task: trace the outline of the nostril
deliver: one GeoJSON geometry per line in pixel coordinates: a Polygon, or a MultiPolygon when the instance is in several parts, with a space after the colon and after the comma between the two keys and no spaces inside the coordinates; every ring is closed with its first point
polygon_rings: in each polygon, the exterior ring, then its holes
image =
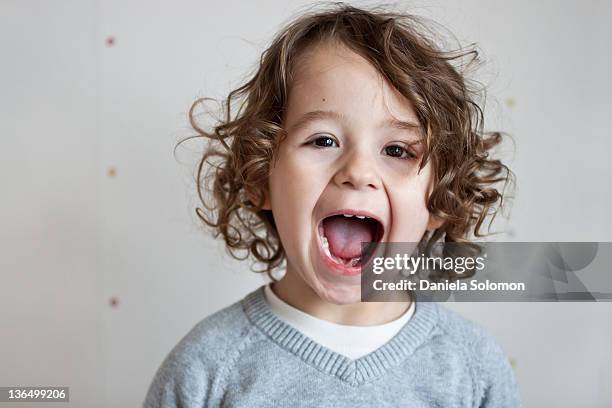
{"type": "MultiPolygon", "coordinates": [[[[357,186],[361,183],[354,183],[350,181],[344,181],[342,184],[349,187],[354,188],[358,188],[357,186]]],[[[366,186],[375,190],[377,189],[377,188],[376,184],[372,183],[367,183],[366,186]]]]}

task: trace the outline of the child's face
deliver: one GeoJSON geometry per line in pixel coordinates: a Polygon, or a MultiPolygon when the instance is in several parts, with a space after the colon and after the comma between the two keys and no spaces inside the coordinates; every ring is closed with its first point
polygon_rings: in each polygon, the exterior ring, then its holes
{"type": "Polygon", "coordinates": [[[395,127],[384,122],[394,118],[404,122],[419,123],[410,102],[385,83],[373,66],[357,54],[343,47],[321,45],[303,54],[296,65],[298,70],[291,87],[284,125],[289,134],[279,147],[278,163],[269,171],[269,196],[264,207],[271,209],[287,256],[287,273],[298,276],[324,300],[338,304],[360,302],[360,275],[331,262],[322,247],[319,225],[327,225],[326,235],[336,253],[351,246],[349,240],[369,234],[354,224],[356,218],[336,218],[336,223],[321,222],[330,213],[345,209],[367,212],[377,217],[384,226],[383,242],[418,242],[426,230],[440,226],[430,216],[425,206],[432,172],[429,164],[417,175],[419,160],[424,148],[423,144],[409,145],[419,139],[419,131],[395,127]],[[415,153],[419,158],[403,159],[415,153]],[[330,235],[335,237],[333,244],[330,235]]]}

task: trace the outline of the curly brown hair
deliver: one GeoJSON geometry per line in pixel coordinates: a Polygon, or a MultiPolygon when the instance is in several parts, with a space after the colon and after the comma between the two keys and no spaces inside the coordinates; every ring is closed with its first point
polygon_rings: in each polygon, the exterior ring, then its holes
{"type": "Polygon", "coordinates": [[[332,40],[337,41],[368,60],[393,87],[412,102],[425,136],[425,150],[420,165],[421,170],[430,159],[433,164],[433,187],[426,206],[431,214],[444,221],[440,227],[425,234],[421,242],[429,245],[442,240],[449,242],[469,242],[469,234],[482,238],[481,226],[486,218],[492,214],[489,229],[504,200],[506,188],[515,176],[502,161],[489,158],[490,150],[501,142],[503,132],[484,132],[483,127],[483,110],[476,101],[482,90],[476,87],[466,78],[465,73],[478,59],[478,51],[473,47],[443,52],[435,43],[436,36],[422,17],[378,7],[365,10],[341,3],[335,3],[323,10],[307,12],[286,25],[262,54],[257,70],[243,85],[231,91],[222,106],[223,117],[209,130],[198,123],[196,109],[211,98],[196,99],[189,112],[190,124],[197,133],[194,137],[204,137],[209,141],[197,168],[197,191],[204,208],[196,208],[196,214],[213,232],[215,238],[222,234],[229,254],[239,260],[251,256],[266,266],[263,270],[252,270],[266,273],[273,279],[272,272],[284,262],[285,255],[271,211],[262,209],[271,161],[277,157],[278,146],[286,135],[282,122],[294,73],[294,60],[308,47],[332,40]],[[462,71],[450,62],[468,56],[472,58],[462,71]],[[501,193],[496,187],[501,182],[505,183],[501,193]],[[244,257],[238,256],[238,251],[247,251],[244,257]],[[202,191],[212,193],[206,198],[202,191]]]}

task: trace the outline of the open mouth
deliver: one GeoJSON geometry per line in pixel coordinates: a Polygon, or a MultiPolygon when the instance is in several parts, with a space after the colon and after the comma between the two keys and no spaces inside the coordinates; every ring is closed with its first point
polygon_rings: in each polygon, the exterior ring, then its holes
{"type": "Polygon", "coordinates": [[[361,271],[361,267],[367,264],[384,235],[384,226],[378,219],[362,214],[350,212],[331,215],[321,220],[318,226],[319,239],[324,253],[333,263],[339,269],[356,273],[361,271]],[[366,243],[365,248],[361,243],[366,243]]]}

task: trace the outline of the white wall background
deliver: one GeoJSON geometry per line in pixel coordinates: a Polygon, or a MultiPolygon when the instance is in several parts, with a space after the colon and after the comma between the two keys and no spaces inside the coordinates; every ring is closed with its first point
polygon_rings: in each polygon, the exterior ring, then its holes
{"type": "MultiPolygon", "coordinates": [[[[262,283],[264,278],[248,271],[248,265],[227,258],[221,245],[206,234],[193,213],[197,202],[191,174],[200,144],[188,141],[174,158],[172,152],[176,140],[189,135],[185,113],[196,96],[223,97],[251,69],[276,30],[305,1],[162,1],[0,0],[0,195],[0,385],[69,385],[72,407],[124,407],[140,405],[157,366],[177,341],[203,317],[236,300],[262,283]]],[[[451,29],[463,43],[478,42],[486,63],[480,78],[489,84],[487,127],[508,130],[517,140],[517,151],[512,164],[520,182],[506,239],[521,241],[612,241],[610,163],[612,118],[612,55],[610,51],[612,4],[602,1],[421,1],[409,3],[418,14],[431,17],[451,29]]],[[[449,306],[490,329],[513,360],[526,407],[612,407],[612,303],[512,304],[453,304],[449,306]]]]}

